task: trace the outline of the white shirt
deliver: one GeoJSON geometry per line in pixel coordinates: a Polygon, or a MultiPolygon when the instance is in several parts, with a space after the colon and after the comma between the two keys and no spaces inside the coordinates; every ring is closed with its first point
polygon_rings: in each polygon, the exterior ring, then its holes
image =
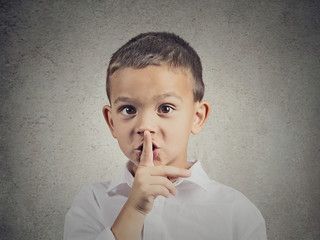
{"type": "MultiPolygon", "coordinates": [[[[145,240],[247,240],[267,240],[266,233],[265,222],[259,210],[241,193],[231,188],[209,179],[198,160],[191,168],[192,174],[189,178],[179,178],[174,184],[178,191],[178,195],[167,198],[159,196],[155,199],[152,211],[146,216],[142,235],[145,240]]],[[[108,240],[115,239],[110,229],[120,211],[125,203],[130,192],[134,178],[125,166],[122,173],[118,178],[111,182],[95,183],[85,186],[76,197],[65,218],[64,235],[64,240],[108,240]]]]}

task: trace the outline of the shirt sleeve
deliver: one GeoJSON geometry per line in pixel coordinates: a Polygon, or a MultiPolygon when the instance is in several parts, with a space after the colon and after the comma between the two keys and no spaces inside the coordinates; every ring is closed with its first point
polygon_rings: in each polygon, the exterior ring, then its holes
{"type": "Polygon", "coordinates": [[[99,211],[99,207],[94,204],[94,197],[91,189],[87,185],[76,197],[71,207],[68,211],[65,217],[64,232],[64,240],[116,240],[111,230],[111,226],[104,226],[98,217],[97,211],[99,211]]]}
{"type": "Polygon", "coordinates": [[[243,236],[242,236],[241,240],[267,240],[266,230],[265,226],[265,222],[263,221],[261,221],[256,224],[243,236]]]}
{"type": "Polygon", "coordinates": [[[236,221],[235,229],[239,240],[267,240],[266,229],[265,221],[262,215],[255,205],[248,200],[244,195],[240,200],[235,203],[233,207],[234,207],[236,213],[235,217],[236,221]]]}

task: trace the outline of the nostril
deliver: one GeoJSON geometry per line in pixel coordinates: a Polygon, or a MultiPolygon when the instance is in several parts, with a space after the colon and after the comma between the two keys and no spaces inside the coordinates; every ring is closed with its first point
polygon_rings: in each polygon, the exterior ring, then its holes
{"type": "Polygon", "coordinates": [[[143,136],[144,132],[145,131],[137,131],[138,134],[143,136]]]}
{"type": "Polygon", "coordinates": [[[155,131],[153,130],[146,129],[142,130],[139,130],[135,132],[141,136],[143,136],[145,131],[149,131],[151,135],[152,134],[155,134],[155,131]]]}

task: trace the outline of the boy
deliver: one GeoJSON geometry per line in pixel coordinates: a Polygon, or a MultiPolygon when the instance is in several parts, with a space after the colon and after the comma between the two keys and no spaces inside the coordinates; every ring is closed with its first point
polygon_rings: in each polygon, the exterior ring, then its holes
{"type": "Polygon", "coordinates": [[[112,55],[107,72],[107,93],[110,105],[103,108],[104,117],[114,138],[116,138],[122,151],[129,160],[121,176],[112,182],[90,184],[80,192],[66,215],[64,240],[79,239],[146,239],[165,240],[207,239],[228,240],[226,239],[252,240],[267,239],[264,220],[259,211],[249,200],[240,193],[208,178],[199,161],[187,162],[187,149],[190,133],[199,134],[210,112],[210,104],[202,99],[204,92],[201,62],[197,54],[184,40],[173,34],[161,32],[141,34],[132,39],[112,55]]]}

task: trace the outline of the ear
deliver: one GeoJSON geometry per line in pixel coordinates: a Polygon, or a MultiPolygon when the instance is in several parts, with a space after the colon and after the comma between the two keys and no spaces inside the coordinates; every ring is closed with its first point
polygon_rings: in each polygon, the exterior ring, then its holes
{"type": "Polygon", "coordinates": [[[196,104],[195,112],[194,116],[194,120],[192,126],[191,132],[192,134],[196,134],[200,133],[209,115],[211,108],[210,103],[206,101],[201,101],[197,103],[196,104]]]}
{"type": "Polygon", "coordinates": [[[108,105],[104,106],[102,112],[103,110],[103,114],[106,122],[107,123],[111,133],[114,138],[116,138],[116,135],[114,130],[114,126],[112,118],[112,110],[111,106],[106,106],[108,105]]]}

